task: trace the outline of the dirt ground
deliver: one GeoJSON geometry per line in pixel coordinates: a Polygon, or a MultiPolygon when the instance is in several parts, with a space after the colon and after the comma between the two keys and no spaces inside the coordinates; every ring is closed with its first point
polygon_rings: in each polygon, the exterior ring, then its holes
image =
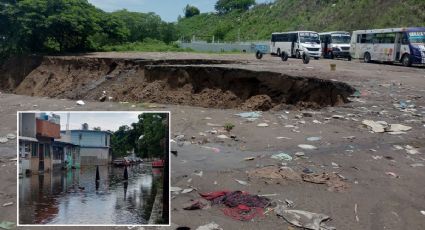
{"type": "MultiPolygon", "coordinates": [[[[52,98],[4,93],[0,94],[0,137],[16,131],[16,111],[37,110],[55,111],[62,110],[137,110],[159,110],[172,111],[172,149],[178,151],[178,156],[171,155],[171,185],[183,188],[193,187],[200,192],[223,190],[241,190],[260,195],[271,194],[268,198],[283,206],[286,199],[294,202],[294,209],[326,214],[332,218],[327,225],[340,229],[393,229],[425,229],[425,216],[420,212],[425,210],[425,117],[425,69],[421,67],[406,68],[401,66],[375,63],[367,64],[358,61],[328,60],[311,61],[309,65],[302,64],[300,60],[291,59],[285,63],[274,57],[266,57],[262,60],[256,60],[253,55],[218,55],[175,53],[95,53],[86,56],[101,58],[150,59],[158,60],[171,59],[213,59],[237,61],[239,63],[215,65],[259,71],[270,71],[293,76],[311,77],[346,83],[358,90],[358,98],[349,98],[352,102],[333,107],[324,107],[317,109],[284,108],[261,112],[261,117],[253,122],[235,115],[246,110],[194,107],[196,106],[144,103],[142,99],[137,102],[126,103],[114,101],[101,102],[85,100],[86,105],[78,106],[75,101],[78,95],[69,100],[59,96],[52,98]],[[390,124],[402,124],[412,128],[404,133],[374,133],[361,123],[365,120],[384,121],[390,124]],[[258,171],[270,166],[291,168],[295,178],[266,178],[258,171]],[[327,173],[335,177],[325,184],[310,183],[299,179],[306,169],[315,173],[327,173]],[[272,155],[285,152],[293,158],[289,161],[272,159],[272,155]],[[228,133],[220,128],[228,122],[236,126],[228,133]],[[314,145],[317,149],[307,150],[300,148],[300,144],[314,145]],[[336,63],[337,71],[330,71],[329,63],[336,63]],[[217,137],[221,134],[236,137],[223,139],[217,137]],[[314,141],[308,141],[308,137],[321,137],[314,141]],[[246,181],[247,185],[240,184],[236,180],[246,181]],[[268,127],[258,127],[262,123],[267,123],[268,127]]],[[[181,208],[191,200],[200,198],[196,190],[186,194],[172,194],[172,227],[162,229],[174,229],[178,226],[186,226],[195,229],[202,225],[214,222],[224,229],[291,229],[288,223],[271,211],[264,216],[244,223],[225,216],[219,207],[213,206],[207,209],[187,211],[181,208]]],[[[16,152],[16,140],[11,140],[0,145],[1,160],[0,175],[0,205],[14,201],[12,206],[0,207],[0,220],[16,221],[16,152]]],[[[59,227],[43,227],[43,229],[58,229],[59,227]]],[[[19,229],[32,229],[30,226],[19,229]]]]}

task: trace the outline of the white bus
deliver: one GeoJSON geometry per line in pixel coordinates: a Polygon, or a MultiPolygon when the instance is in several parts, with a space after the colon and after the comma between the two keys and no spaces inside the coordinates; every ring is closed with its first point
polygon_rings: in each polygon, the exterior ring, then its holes
{"type": "Polygon", "coordinates": [[[413,27],[409,28],[396,28],[384,29],[362,30],[354,31],[352,36],[350,52],[352,57],[362,59],[367,63],[374,61],[387,62],[400,62],[405,66],[410,66],[413,64],[425,64],[425,27],[413,27]]]}
{"type": "Polygon", "coordinates": [[[319,36],[317,32],[311,31],[296,31],[292,32],[286,32],[272,33],[270,48],[271,54],[275,54],[279,56],[285,51],[291,57],[301,58],[304,52],[310,54],[308,55],[318,60],[321,56],[321,48],[319,36]]]}
{"type": "Polygon", "coordinates": [[[321,41],[323,57],[332,59],[335,58],[346,58],[351,61],[350,48],[351,37],[349,32],[341,31],[334,31],[332,32],[327,32],[319,33],[320,39],[321,41]]]}

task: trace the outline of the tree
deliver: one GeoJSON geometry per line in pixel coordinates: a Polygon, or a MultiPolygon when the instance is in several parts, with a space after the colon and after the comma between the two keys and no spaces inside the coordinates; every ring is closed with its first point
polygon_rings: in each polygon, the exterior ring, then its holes
{"type": "Polygon", "coordinates": [[[224,14],[234,10],[240,10],[244,11],[248,10],[251,6],[255,5],[255,0],[218,0],[215,5],[215,9],[221,14],[224,14]]]}
{"type": "Polygon", "coordinates": [[[184,13],[186,18],[189,18],[200,14],[200,10],[197,7],[189,5],[188,3],[184,9],[184,13]]]}

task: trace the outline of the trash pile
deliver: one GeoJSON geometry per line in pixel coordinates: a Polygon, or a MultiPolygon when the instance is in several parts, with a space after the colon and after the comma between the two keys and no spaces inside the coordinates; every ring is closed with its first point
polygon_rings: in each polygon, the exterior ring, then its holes
{"type": "Polygon", "coordinates": [[[330,217],[326,215],[299,210],[288,210],[284,205],[279,205],[274,209],[276,214],[284,219],[288,222],[293,225],[304,229],[317,230],[334,230],[337,228],[331,227],[326,225],[326,221],[330,220],[330,217]]]}
{"type": "Polygon", "coordinates": [[[412,129],[412,127],[407,126],[400,124],[388,124],[387,122],[383,121],[364,120],[363,119],[362,124],[369,128],[372,132],[377,133],[382,133],[386,132],[393,135],[404,134],[408,131],[412,129]]]}
{"type": "Polygon", "coordinates": [[[225,205],[226,207],[222,209],[223,213],[228,216],[236,220],[244,221],[248,221],[258,216],[264,216],[264,208],[270,205],[271,201],[267,198],[256,195],[252,195],[246,192],[242,191],[232,191],[234,192],[226,191],[214,191],[216,192],[202,193],[199,194],[205,199],[211,201],[212,205],[225,205]]]}

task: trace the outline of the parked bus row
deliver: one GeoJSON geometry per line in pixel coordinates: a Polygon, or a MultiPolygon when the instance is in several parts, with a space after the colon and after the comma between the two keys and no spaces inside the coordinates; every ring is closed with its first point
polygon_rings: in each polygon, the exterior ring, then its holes
{"type": "MultiPolygon", "coordinates": [[[[272,33],[269,50],[270,54],[280,56],[285,62],[288,57],[304,59],[303,55],[308,54],[307,56],[317,59],[322,57],[327,58],[345,58],[349,60],[353,58],[360,59],[367,63],[374,61],[393,63],[401,63],[405,66],[410,66],[413,64],[425,64],[425,27],[412,27],[408,28],[397,28],[364,30],[358,30],[353,32],[351,36],[350,32],[338,31],[319,33],[312,31],[306,31],[278,32],[272,33]]],[[[256,54],[257,58],[261,58],[266,51],[263,47],[262,50],[258,50],[256,54]]]]}

